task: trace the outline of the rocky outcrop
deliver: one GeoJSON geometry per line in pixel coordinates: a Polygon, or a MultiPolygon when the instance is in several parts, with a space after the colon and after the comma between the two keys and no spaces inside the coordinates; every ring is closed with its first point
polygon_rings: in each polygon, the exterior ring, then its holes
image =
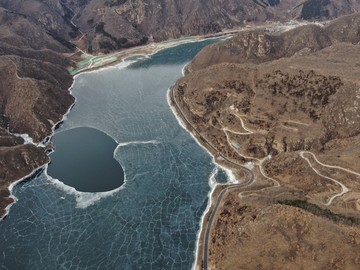
{"type": "Polygon", "coordinates": [[[0,194],[1,198],[0,203],[0,217],[7,213],[5,213],[5,208],[14,201],[10,196],[10,193],[8,189],[9,185],[15,180],[17,180],[29,175],[35,170],[44,164],[49,163],[49,157],[45,153],[44,149],[36,146],[27,144],[28,145],[20,144],[22,145],[10,146],[0,146],[0,194]]]}

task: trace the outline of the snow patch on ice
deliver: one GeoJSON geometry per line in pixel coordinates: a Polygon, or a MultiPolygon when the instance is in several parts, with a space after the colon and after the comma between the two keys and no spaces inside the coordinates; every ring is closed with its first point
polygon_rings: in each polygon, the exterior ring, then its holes
{"type": "Polygon", "coordinates": [[[216,180],[216,175],[218,174],[219,168],[218,166],[215,166],[213,169],[209,178],[209,184],[212,189],[218,184],[216,180]]]}
{"type": "MultiPolygon", "coordinates": [[[[119,191],[125,188],[126,176],[124,171],[124,184],[121,186],[113,190],[104,192],[84,192],[78,191],[73,187],[69,186],[65,184],[61,181],[55,178],[54,178],[47,174],[47,165],[46,167],[46,176],[47,178],[54,186],[68,194],[74,196],[76,201],[76,207],[79,208],[84,209],[92,205],[93,205],[99,201],[103,198],[111,196],[115,194],[119,191]]],[[[63,200],[64,197],[59,198],[63,200]]]]}
{"type": "Polygon", "coordinates": [[[128,142],[118,143],[118,146],[115,148],[114,153],[114,159],[115,157],[115,156],[118,150],[122,147],[130,145],[143,144],[152,144],[157,145],[155,144],[159,144],[162,142],[155,140],[152,140],[148,141],[132,141],[128,142]]]}

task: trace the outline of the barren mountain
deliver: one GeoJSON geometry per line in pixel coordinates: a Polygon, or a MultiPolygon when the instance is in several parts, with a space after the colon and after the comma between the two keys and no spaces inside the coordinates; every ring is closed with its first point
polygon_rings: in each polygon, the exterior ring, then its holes
{"type": "Polygon", "coordinates": [[[258,29],[255,31],[250,30],[242,32],[232,39],[220,44],[215,44],[207,47],[201,51],[188,68],[193,71],[219,63],[259,63],[291,56],[297,53],[304,53],[317,51],[339,42],[344,42],[356,44],[360,41],[359,31],[360,21],[360,16],[349,15],[328,23],[324,27],[318,24],[310,24],[299,28],[294,26],[289,25],[288,28],[282,27],[273,27],[258,29]]]}
{"type": "Polygon", "coordinates": [[[38,147],[32,144],[24,144],[24,140],[15,134],[28,134],[36,144],[52,134],[52,128],[62,117],[74,100],[69,94],[68,89],[71,85],[72,79],[65,68],[72,64],[64,54],[73,50],[73,46],[64,39],[59,38],[55,31],[62,22],[45,16],[44,18],[38,17],[38,22],[33,15],[38,12],[48,12],[53,14],[56,7],[49,3],[41,4],[36,1],[7,1],[2,1],[0,11],[0,72],[1,76],[0,91],[0,190],[1,196],[0,215],[4,215],[4,207],[13,199],[7,198],[9,194],[7,187],[13,181],[29,174],[35,169],[49,161],[44,148],[38,147]]]}
{"type": "MultiPolygon", "coordinates": [[[[177,82],[173,90],[173,106],[187,119],[188,127],[210,151],[218,162],[233,169],[236,175],[242,171],[233,163],[254,169],[255,179],[251,184],[228,191],[221,203],[212,227],[209,246],[209,268],[214,269],[268,269],[270,265],[280,269],[355,269],[359,268],[360,229],[360,168],[359,164],[360,150],[360,71],[359,67],[360,53],[360,15],[356,14],[335,20],[325,26],[307,25],[291,29],[270,28],[245,31],[223,43],[210,46],[202,50],[188,68],[188,74],[177,82]],[[330,245],[344,238],[341,249],[330,245]]],[[[245,172],[240,179],[244,180],[245,172]]]]}
{"type": "Polygon", "coordinates": [[[117,49],[146,43],[150,41],[159,41],[186,36],[212,33],[243,26],[264,23],[268,21],[287,21],[293,19],[317,20],[334,18],[340,15],[349,14],[359,9],[360,2],[355,0],[346,2],[339,0],[326,1],[320,0],[310,0],[306,1],[300,0],[249,0],[237,1],[233,0],[225,1],[216,0],[198,1],[163,0],[88,0],[82,5],[77,5],[69,2],[76,14],[74,21],[85,35],[81,45],[90,51],[109,51],[117,49]]]}

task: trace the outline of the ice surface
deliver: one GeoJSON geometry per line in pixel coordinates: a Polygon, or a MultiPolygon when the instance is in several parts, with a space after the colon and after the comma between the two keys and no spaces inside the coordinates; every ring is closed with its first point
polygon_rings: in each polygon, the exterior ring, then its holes
{"type": "Polygon", "coordinates": [[[65,187],[44,173],[31,181],[21,183],[14,187],[14,194],[19,200],[12,208],[11,214],[0,223],[0,269],[190,269],[194,259],[195,242],[200,220],[207,204],[207,195],[210,189],[208,181],[214,166],[209,156],[177,122],[168,105],[166,94],[167,90],[181,75],[181,69],[204,44],[192,43],[160,52],[136,65],[122,68],[114,68],[78,75],[72,89],[77,102],[60,131],[84,126],[97,128],[110,136],[120,145],[114,153],[115,159],[122,165],[126,174],[126,180],[123,187],[104,197],[100,194],[81,194],[65,187]]]}

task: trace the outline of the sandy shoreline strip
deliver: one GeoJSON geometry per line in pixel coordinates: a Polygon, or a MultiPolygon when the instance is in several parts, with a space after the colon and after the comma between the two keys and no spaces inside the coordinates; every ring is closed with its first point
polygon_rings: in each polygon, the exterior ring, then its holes
{"type": "Polygon", "coordinates": [[[239,30],[236,30],[220,32],[219,33],[199,36],[186,37],[179,39],[165,41],[158,43],[153,43],[142,46],[136,47],[121,51],[103,55],[93,56],[89,59],[77,62],[77,64],[81,64],[83,62],[91,62],[86,66],[78,69],[76,68],[68,71],[75,76],[85,72],[89,72],[102,70],[104,68],[113,67],[123,62],[127,62],[127,59],[135,56],[139,56],[150,57],[155,54],[162,50],[171,48],[176,47],[180,45],[191,43],[195,43],[200,42],[211,39],[230,38],[234,34],[238,32],[245,30],[243,29],[239,30]],[[100,63],[95,65],[94,66],[92,62],[94,59],[100,63]],[[110,59],[110,62],[105,60],[110,59]],[[103,63],[100,62],[104,59],[103,63]]]}
{"type": "MultiPolygon", "coordinates": [[[[69,58],[74,60],[77,64],[77,67],[68,69],[70,74],[74,75],[89,71],[97,70],[101,68],[117,65],[118,63],[127,61],[125,59],[135,56],[150,56],[162,50],[178,46],[184,44],[198,42],[209,39],[223,38],[227,39],[237,33],[253,29],[260,29],[264,28],[271,29],[277,29],[278,32],[287,31],[301,25],[314,24],[311,22],[292,21],[287,23],[278,23],[269,21],[262,24],[253,24],[231,29],[226,29],[220,32],[204,35],[182,37],[177,39],[167,40],[161,42],[148,44],[114,52],[107,54],[101,54],[95,55],[85,54],[88,56],[79,62],[79,56],[74,56],[84,51],[78,48],[78,51],[70,55],[69,58]]],[[[314,23],[322,26],[326,24],[326,22],[322,23],[314,23]]]]}

